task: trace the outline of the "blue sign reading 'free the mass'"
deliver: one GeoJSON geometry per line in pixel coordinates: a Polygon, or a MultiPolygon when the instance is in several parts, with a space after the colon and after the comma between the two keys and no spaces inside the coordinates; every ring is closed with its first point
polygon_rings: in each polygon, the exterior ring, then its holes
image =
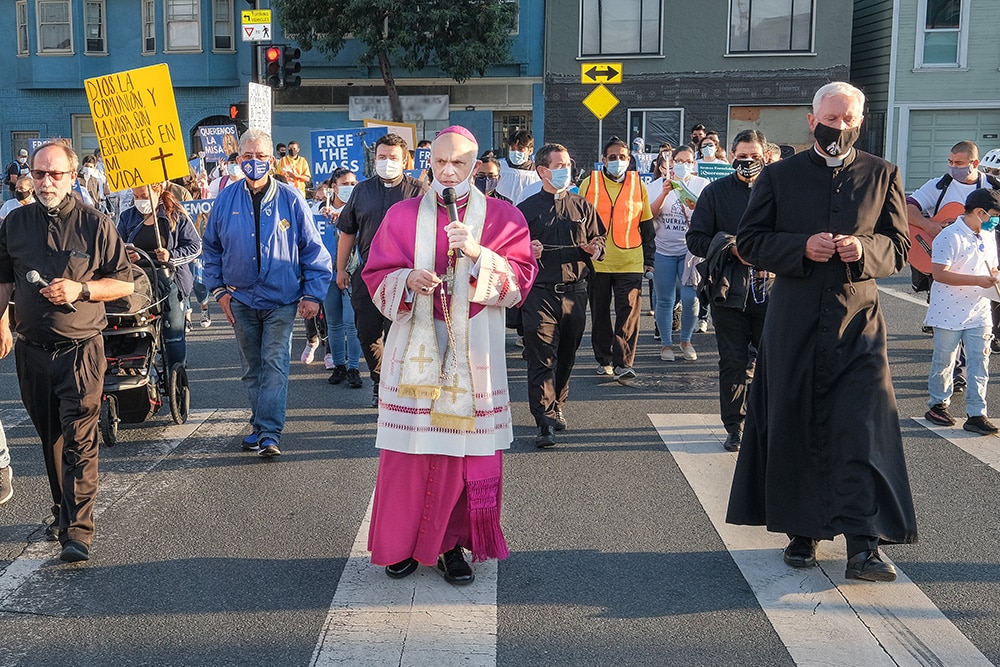
{"type": "Polygon", "coordinates": [[[311,138],[312,171],[317,182],[325,180],[338,168],[346,168],[354,172],[359,182],[374,175],[374,162],[375,142],[389,131],[386,127],[374,127],[364,128],[356,127],[352,128],[312,131],[311,138]]]}

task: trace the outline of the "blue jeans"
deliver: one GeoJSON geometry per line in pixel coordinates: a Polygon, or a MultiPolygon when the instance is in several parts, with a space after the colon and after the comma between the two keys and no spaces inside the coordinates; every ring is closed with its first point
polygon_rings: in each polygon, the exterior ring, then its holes
{"type": "Polygon", "coordinates": [[[339,289],[336,284],[336,271],[334,277],[324,301],[324,310],[326,318],[328,338],[327,343],[335,365],[344,365],[352,369],[358,369],[361,352],[361,347],[356,328],[354,312],[349,291],[339,289]]]}
{"type": "Polygon", "coordinates": [[[230,304],[234,320],[234,327],[240,354],[243,373],[241,377],[248,391],[253,429],[260,439],[267,437],[279,442],[285,421],[291,353],[292,332],[297,310],[297,303],[269,309],[254,309],[231,298],[230,304]]]}
{"type": "Polygon", "coordinates": [[[161,332],[167,371],[176,363],[183,363],[186,367],[186,314],[189,307],[186,298],[182,296],[178,287],[174,281],[169,280],[169,288],[163,310],[162,328],[161,332]]]}
{"type": "Polygon", "coordinates": [[[0,426],[0,468],[4,468],[10,466],[10,458],[9,449],[7,445],[5,433],[1,423],[0,426]]]}
{"type": "Polygon", "coordinates": [[[655,310],[655,320],[660,332],[662,346],[673,346],[673,314],[678,284],[680,286],[682,307],[680,342],[690,343],[693,334],[698,307],[695,287],[688,285],[680,285],[684,270],[686,255],[670,256],[658,253],[654,254],[654,279],[656,303],[655,310]]]}
{"type": "Polygon", "coordinates": [[[986,416],[986,396],[988,380],[989,345],[992,334],[990,325],[955,331],[934,327],[933,352],[928,382],[929,406],[941,403],[948,407],[953,391],[953,379],[952,374],[960,341],[964,346],[967,362],[966,412],[970,416],[986,416]]]}

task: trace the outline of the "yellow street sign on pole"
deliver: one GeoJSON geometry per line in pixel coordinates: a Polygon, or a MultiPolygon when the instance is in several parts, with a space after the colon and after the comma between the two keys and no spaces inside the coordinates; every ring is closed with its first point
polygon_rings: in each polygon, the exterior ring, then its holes
{"type": "Polygon", "coordinates": [[[595,63],[585,62],[581,64],[581,83],[586,84],[618,84],[622,82],[623,68],[622,63],[595,63]]]}
{"type": "Polygon", "coordinates": [[[592,114],[601,121],[619,104],[619,100],[608,88],[603,85],[597,85],[593,91],[584,98],[583,103],[592,114]]]}
{"type": "Polygon", "coordinates": [[[84,80],[85,88],[110,188],[115,191],[186,176],[190,171],[167,64],[158,64],[84,80]]]}

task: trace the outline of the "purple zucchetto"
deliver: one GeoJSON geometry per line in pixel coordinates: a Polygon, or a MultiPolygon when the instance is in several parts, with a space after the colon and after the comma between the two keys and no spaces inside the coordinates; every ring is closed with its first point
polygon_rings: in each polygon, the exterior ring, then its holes
{"type": "Polygon", "coordinates": [[[473,134],[467,128],[457,125],[452,125],[443,129],[436,134],[436,138],[448,133],[454,133],[463,137],[476,144],[478,150],[478,142],[473,134]]]}

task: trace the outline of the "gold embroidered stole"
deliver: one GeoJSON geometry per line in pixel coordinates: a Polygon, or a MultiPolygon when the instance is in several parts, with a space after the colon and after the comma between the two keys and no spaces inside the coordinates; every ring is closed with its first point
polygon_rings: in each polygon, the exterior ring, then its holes
{"type": "MultiPolygon", "coordinates": [[[[469,351],[469,305],[471,260],[463,255],[456,260],[454,285],[443,284],[429,294],[414,293],[411,329],[403,357],[397,393],[402,397],[431,399],[431,426],[466,431],[474,431],[475,408],[474,389],[469,351]],[[444,289],[449,289],[451,331],[454,347],[449,346],[442,358],[438,347],[434,317],[433,298],[444,298],[444,289]]],[[[418,210],[414,259],[414,268],[435,272],[437,223],[437,194],[431,189],[423,196],[418,210]]],[[[485,222],[486,204],[485,196],[474,188],[470,192],[463,222],[478,242],[485,222]]]]}

